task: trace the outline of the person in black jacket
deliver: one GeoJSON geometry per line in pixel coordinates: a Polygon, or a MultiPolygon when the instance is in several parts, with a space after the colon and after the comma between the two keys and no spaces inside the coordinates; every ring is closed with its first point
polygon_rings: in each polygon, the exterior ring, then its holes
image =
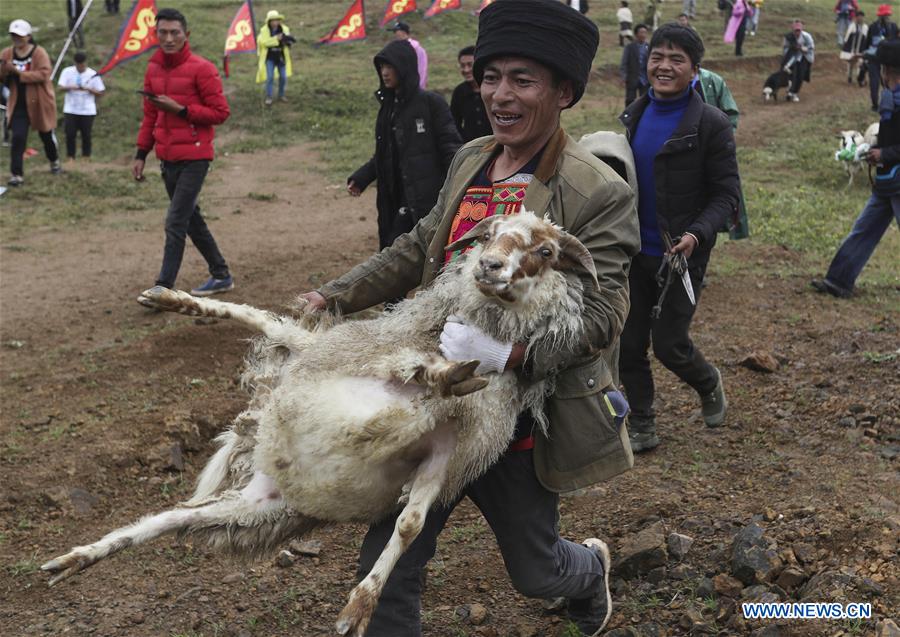
{"type": "Polygon", "coordinates": [[[644,24],[637,24],[634,29],[634,40],[626,45],[623,50],[620,66],[620,73],[626,87],[625,106],[630,105],[636,98],[645,94],[648,88],[648,81],[646,71],[647,58],[649,49],[647,42],[649,28],[644,24]]]}
{"type": "Polygon", "coordinates": [[[727,116],[714,106],[706,104],[690,86],[702,58],[704,44],[693,29],[669,23],[652,34],[647,69],[651,90],[628,107],[620,118],[627,131],[634,156],[639,188],[638,210],[642,248],[632,262],[629,277],[631,305],[621,339],[620,374],[632,411],[628,428],[633,452],[648,450],[658,446],[653,406],[654,388],[648,352],[651,341],[656,358],[700,394],[704,420],[709,427],[722,424],[727,406],[720,372],[706,360],[692,342],[688,332],[696,307],[676,273],[663,300],[657,276],[668,274],[667,256],[679,254],[685,256],[695,299],[699,298],[703,277],[718,230],[737,208],[740,186],[732,126],[727,116]],[[666,235],[671,238],[672,248],[666,248],[666,235]]]}
{"type": "Polygon", "coordinates": [[[876,57],[882,77],[870,76],[870,82],[875,83],[882,79],[885,93],[882,97],[879,109],[880,118],[877,142],[867,154],[868,163],[876,167],[871,196],[832,260],[825,278],[811,281],[812,286],[819,291],[840,298],[847,298],[852,296],[856,280],[893,220],[900,226],[900,39],[884,40],[878,47],[876,57]]]}
{"type": "Polygon", "coordinates": [[[877,48],[882,41],[898,38],[898,25],[889,19],[892,14],[892,7],[887,4],[883,4],[878,7],[876,12],[877,18],[869,27],[865,46],[866,52],[864,56],[866,60],[870,79],[870,87],[871,109],[877,113],[881,88],[880,75],[880,67],[876,55],[877,48]]]}
{"type": "Polygon", "coordinates": [[[475,46],[467,46],[458,53],[458,61],[460,72],[464,80],[454,90],[451,98],[450,109],[458,130],[464,142],[493,134],[491,126],[481,96],[479,86],[473,75],[474,58],[475,46]]]}
{"type": "Polygon", "coordinates": [[[375,96],[381,103],[375,126],[376,147],[373,157],[348,178],[348,192],[357,197],[373,180],[378,182],[377,204],[378,214],[379,250],[390,246],[396,238],[410,231],[418,221],[427,215],[435,204],[452,158],[461,145],[461,140],[446,102],[439,94],[419,89],[416,51],[407,41],[396,40],[390,43],[375,56],[374,63],[380,79],[380,87],[375,96]]]}

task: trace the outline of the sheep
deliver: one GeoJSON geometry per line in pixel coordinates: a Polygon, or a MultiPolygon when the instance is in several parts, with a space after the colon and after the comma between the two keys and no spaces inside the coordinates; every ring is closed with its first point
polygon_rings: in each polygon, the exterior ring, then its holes
{"type": "Polygon", "coordinates": [[[447,504],[500,457],[511,442],[518,414],[528,409],[546,431],[543,398],[553,387],[553,378],[529,382],[512,370],[483,377],[475,374],[479,361],[450,361],[439,355],[438,336],[449,315],[455,315],[501,341],[525,343],[529,353],[574,347],[583,333],[583,282],[599,287],[592,255],[575,237],[529,212],[507,217],[487,217],[446,250],[469,251],[446,267],[433,285],[374,319],[328,323],[312,329],[299,320],[242,305],[194,297],[158,286],[143,293],[142,302],[184,314],[231,318],[263,333],[252,344],[244,379],[251,396],[249,405],[217,439],[219,447],[202,471],[193,497],[170,510],[146,517],[42,565],[52,585],[121,550],[169,532],[205,537],[212,547],[243,556],[260,556],[322,524],[337,522],[376,522],[403,505],[392,536],[371,572],[353,590],[335,625],[338,634],[363,636],[382,589],[397,560],[420,532],[426,515],[435,502],[447,504]]]}
{"type": "Polygon", "coordinates": [[[846,188],[851,188],[855,176],[862,168],[865,161],[865,153],[868,152],[869,144],[865,143],[863,134],[855,130],[843,130],[837,136],[840,141],[840,149],[835,152],[835,160],[841,162],[849,178],[846,188]]]}
{"type": "Polygon", "coordinates": [[[877,121],[867,127],[866,131],[863,135],[863,142],[867,144],[871,147],[877,145],[878,141],[879,125],[880,123],[877,121]]]}

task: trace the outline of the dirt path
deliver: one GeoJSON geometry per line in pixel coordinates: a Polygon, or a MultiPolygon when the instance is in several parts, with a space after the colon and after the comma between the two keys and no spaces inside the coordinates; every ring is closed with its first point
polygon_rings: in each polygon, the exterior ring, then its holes
{"type": "MultiPolygon", "coordinates": [[[[0,584],[0,635],[330,635],[330,626],[352,585],[361,529],[341,526],[318,534],[322,552],[281,567],[269,561],[245,566],[212,554],[203,547],[167,539],[121,555],[49,591],[35,568],[43,560],[153,510],[170,506],[186,496],[212,448],[210,440],[245,404],[236,382],[247,333],[224,322],[213,324],[143,310],[131,298],[154,281],[162,243],[162,211],[114,214],[89,227],[37,233],[0,250],[0,363],[3,371],[0,446],[0,554],[6,573],[0,584]]],[[[614,577],[617,610],[611,627],[639,626],[627,635],[710,633],[744,635],[763,625],[738,620],[728,594],[706,603],[705,579],[728,572],[733,533],[756,518],[783,563],[799,573],[800,582],[767,582],[763,592],[800,598],[802,587],[820,587],[825,600],[872,601],[876,614],[898,619],[900,583],[897,453],[900,440],[900,368],[895,354],[900,326],[872,297],[843,302],[812,295],[801,277],[782,277],[767,271],[768,264],[788,265],[799,257],[782,250],[728,243],[720,249],[720,263],[741,263],[740,269],[713,268],[694,330],[705,354],[722,366],[731,405],[728,427],[708,431],[699,421],[695,396],[658,369],[662,447],[639,458],[634,471],[562,502],[561,526],[568,538],[600,534],[620,556],[638,531],[663,528],[692,536],[696,542],[682,562],[673,557],[630,578],[614,577]],[[749,371],[738,363],[754,349],[776,354],[782,363],[772,375],[749,371]]],[[[213,230],[238,280],[230,299],[272,308],[362,259],[375,244],[374,192],[354,200],[313,170],[318,155],[309,148],[297,147],[218,161],[202,196],[213,230]]],[[[560,634],[563,621],[512,591],[488,528],[470,504],[456,511],[429,569],[424,616],[427,636],[475,635],[499,637],[560,634]],[[466,617],[476,603],[487,608],[487,619],[477,627],[466,617]]],[[[745,109],[740,134],[750,141],[786,108],[809,109],[826,94],[826,83],[813,81],[800,104],[745,109]]],[[[825,622],[782,622],[779,635],[871,634],[874,627],[825,622]]],[[[179,283],[186,288],[206,278],[201,260],[190,247],[179,283]]],[[[749,80],[736,82],[737,99],[745,104],[760,88],[749,80]]]]}

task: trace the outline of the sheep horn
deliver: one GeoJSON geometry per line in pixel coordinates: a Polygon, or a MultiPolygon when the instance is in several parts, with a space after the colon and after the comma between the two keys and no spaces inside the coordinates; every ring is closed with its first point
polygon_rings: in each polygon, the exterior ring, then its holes
{"type": "Polygon", "coordinates": [[[453,252],[467,247],[471,244],[480,239],[487,233],[491,225],[497,220],[494,216],[484,218],[464,235],[452,243],[446,246],[445,250],[449,252],[453,252]]]}
{"type": "Polygon", "coordinates": [[[592,256],[587,248],[574,236],[566,232],[562,232],[559,242],[560,251],[560,268],[573,270],[577,272],[582,272],[590,276],[596,290],[599,292],[601,289],[597,276],[595,264],[592,256]]]}

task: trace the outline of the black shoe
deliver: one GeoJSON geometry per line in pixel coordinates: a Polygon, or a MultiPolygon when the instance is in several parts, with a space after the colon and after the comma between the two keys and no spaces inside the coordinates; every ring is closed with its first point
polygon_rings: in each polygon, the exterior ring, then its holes
{"type": "Polygon", "coordinates": [[[643,451],[648,451],[658,446],[660,442],[656,432],[655,418],[652,416],[644,416],[633,413],[628,418],[628,432],[630,444],[633,453],[639,453],[643,451]]]}
{"type": "Polygon", "coordinates": [[[608,622],[612,611],[612,603],[609,585],[609,575],[611,560],[608,546],[602,541],[596,538],[587,538],[582,544],[595,552],[603,568],[603,578],[593,596],[586,599],[570,599],[568,606],[568,616],[584,637],[598,637],[608,622]]]}
{"type": "Polygon", "coordinates": [[[823,293],[827,293],[838,298],[850,298],[852,295],[852,290],[848,290],[837,285],[825,279],[815,279],[810,282],[811,286],[818,291],[823,293]]]}

